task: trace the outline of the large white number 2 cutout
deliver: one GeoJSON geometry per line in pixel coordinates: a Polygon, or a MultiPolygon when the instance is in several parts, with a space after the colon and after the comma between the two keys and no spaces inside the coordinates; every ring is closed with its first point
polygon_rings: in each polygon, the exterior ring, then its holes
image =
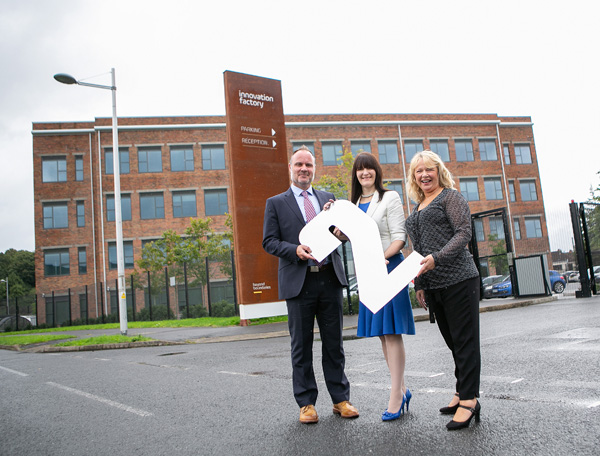
{"type": "Polygon", "coordinates": [[[299,237],[301,243],[310,247],[313,255],[318,261],[323,260],[342,243],[328,230],[332,225],[338,227],[351,240],[359,292],[361,302],[375,314],[415,277],[421,267],[420,262],[423,258],[418,252],[413,252],[398,266],[388,274],[378,228],[376,222],[351,202],[343,200],[338,200],[326,211],[322,211],[309,223],[302,230],[299,237]]]}

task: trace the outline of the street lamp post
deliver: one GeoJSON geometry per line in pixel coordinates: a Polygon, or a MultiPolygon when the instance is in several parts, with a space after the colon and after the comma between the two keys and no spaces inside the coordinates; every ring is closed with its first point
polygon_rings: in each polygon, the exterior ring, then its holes
{"type": "Polygon", "coordinates": [[[1,278],[0,283],[5,282],[6,284],[6,303],[7,311],[7,315],[8,317],[10,313],[9,310],[9,291],[8,280],[8,276],[6,279],[2,279],[1,278]]]}
{"type": "Polygon", "coordinates": [[[122,335],[127,335],[127,317],[126,290],[124,270],[123,238],[122,229],[121,197],[120,184],[120,160],[118,142],[118,133],[116,103],[116,93],[115,68],[111,68],[112,86],[94,84],[78,81],[72,75],[60,73],[53,76],[58,81],[65,84],[76,84],[89,87],[111,90],[112,96],[112,128],[113,150],[114,196],[116,233],[116,244],[118,275],[118,291],[120,331],[122,335]]]}

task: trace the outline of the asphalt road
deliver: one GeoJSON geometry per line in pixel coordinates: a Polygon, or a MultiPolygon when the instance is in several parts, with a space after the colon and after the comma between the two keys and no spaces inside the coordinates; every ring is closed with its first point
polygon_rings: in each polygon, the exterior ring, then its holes
{"type": "Polygon", "coordinates": [[[346,340],[347,374],[351,383],[351,399],[362,414],[357,420],[344,420],[332,414],[320,367],[320,342],[315,342],[315,366],[321,393],[316,405],[321,422],[309,426],[298,423],[298,409],[292,395],[288,336],[231,342],[68,353],[32,353],[0,350],[0,455],[210,455],[217,454],[278,455],[291,454],[324,455],[403,454],[456,455],[593,455],[600,446],[600,297],[580,299],[562,297],[554,302],[481,314],[482,366],[481,396],[482,420],[465,430],[450,433],[444,427],[450,417],[439,415],[438,408],[446,404],[454,392],[452,359],[436,327],[425,321],[416,323],[417,335],[405,337],[407,350],[407,383],[413,394],[409,413],[397,421],[385,423],[379,418],[387,404],[389,377],[377,338],[346,340]]]}

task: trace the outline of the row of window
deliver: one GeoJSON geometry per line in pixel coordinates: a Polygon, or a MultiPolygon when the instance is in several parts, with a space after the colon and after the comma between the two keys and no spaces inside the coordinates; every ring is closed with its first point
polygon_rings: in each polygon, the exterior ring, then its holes
{"type": "MultiPolygon", "coordinates": [[[[71,271],[70,264],[70,256],[68,248],[60,248],[58,249],[49,249],[44,252],[44,270],[45,276],[57,276],[70,275],[71,271]]],[[[123,241],[123,252],[124,268],[129,269],[134,268],[134,252],[133,241],[123,241]]],[[[78,266],[77,268],[78,274],[87,274],[87,251],[86,247],[77,247],[78,258],[78,266]]],[[[108,266],[110,270],[114,270],[118,269],[116,242],[108,242],[108,266]]],[[[141,242],[142,250],[149,243],[156,239],[146,239],[141,242]]]]}
{"type": "MultiPolygon", "coordinates": [[[[141,193],[139,196],[140,220],[165,219],[164,192],[152,192],[150,193],[141,193]]],[[[43,229],[68,228],[69,224],[68,209],[68,201],[43,203],[43,229]]],[[[191,190],[187,191],[172,191],[172,209],[174,218],[187,217],[197,217],[197,211],[196,190],[191,190]]],[[[227,190],[222,189],[204,190],[205,216],[225,215],[228,211],[227,190]]],[[[131,194],[121,194],[121,213],[123,222],[132,220],[131,194]]],[[[114,195],[106,195],[106,219],[110,222],[115,221],[115,202],[114,195]]],[[[76,201],[77,227],[85,227],[85,201],[76,201]]]]}
{"type": "MultiPolygon", "coordinates": [[[[537,216],[532,216],[530,217],[524,217],[523,219],[525,227],[525,239],[542,238],[542,227],[541,218],[537,216]]],[[[488,217],[489,229],[490,236],[492,236],[499,240],[504,240],[505,236],[503,220],[502,217],[488,217]]],[[[475,219],[474,221],[476,241],[481,242],[491,240],[485,238],[483,219],[475,219]]],[[[521,225],[518,216],[513,219],[514,236],[517,241],[522,239],[521,225]]]]}
{"type": "MultiPolygon", "coordinates": [[[[399,164],[398,142],[394,140],[378,140],[377,145],[379,156],[379,163],[384,164],[399,164]]],[[[324,166],[330,166],[339,165],[338,161],[343,154],[343,146],[342,141],[321,141],[321,147],[324,166]]],[[[454,150],[457,162],[469,162],[475,159],[472,139],[454,139],[454,150]]],[[[479,157],[481,161],[497,161],[498,157],[495,139],[478,139],[479,149],[479,157]]],[[[428,139],[430,150],[438,154],[445,163],[450,162],[450,148],[448,139],[428,139]]],[[[415,154],[424,150],[424,141],[420,139],[405,139],[403,143],[406,162],[410,163],[415,154]]],[[[532,164],[532,158],[529,144],[514,144],[515,164],[532,164]]],[[[371,152],[371,141],[362,140],[360,141],[351,141],[350,149],[354,157],[360,151],[371,152]]],[[[292,147],[294,151],[303,144],[315,155],[314,141],[292,141],[292,147]]],[[[506,164],[511,164],[511,158],[508,144],[503,144],[503,158],[506,164]]]]}
{"type": "MultiPolygon", "coordinates": [[[[46,250],[44,253],[44,264],[45,276],[55,276],[70,275],[70,267],[69,248],[46,250]]],[[[525,231],[525,238],[542,238],[542,226],[540,217],[534,216],[530,217],[524,217],[525,231]]],[[[503,240],[505,236],[503,221],[502,217],[487,217],[489,228],[489,234],[499,240],[503,240]]],[[[133,241],[123,241],[123,249],[124,265],[125,269],[134,268],[134,254],[133,241]]],[[[116,242],[108,242],[108,261],[109,269],[116,270],[118,266],[117,259],[116,242]]],[[[78,247],[78,274],[87,274],[87,255],[85,247],[78,247]]],[[[482,219],[475,219],[474,223],[475,229],[475,235],[478,242],[484,242],[490,238],[485,239],[484,222],[482,219]]],[[[516,240],[522,239],[521,227],[519,217],[513,218],[514,235],[516,240]]],[[[142,250],[146,245],[154,240],[142,240],[142,250]]]]}
{"type": "MultiPolygon", "coordinates": [[[[165,219],[164,192],[151,192],[139,194],[140,220],[165,219]]],[[[68,210],[68,202],[43,203],[43,229],[69,228],[68,210]]],[[[196,190],[187,190],[185,191],[172,191],[172,209],[174,218],[189,217],[197,217],[197,211],[196,190]]],[[[205,216],[223,215],[228,212],[227,189],[204,190],[205,216]]],[[[460,191],[468,201],[480,201],[478,178],[460,178],[460,191]]],[[[500,178],[484,178],[484,187],[486,200],[503,200],[502,182],[500,178]]],[[[522,201],[538,201],[537,193],[535,180],[524,179],[519,181],[522,201]]],[[[122,221],[132,221],[132,215],[131,194],[121,194],[121,201],[122,221]]],[[[115,210],[114,195],[106,195],[106,219],[110,222],[115,221],[115,210]]],[[[76,213],[77,227],[85,227],[85,201],[76,201],[76,213]]],[[[389,181],[388,189],[397,191],[404,200],[404,189],[401,181],[389,181]]],[[[516,195],[514,181],[509,181],[510,202],[516,202],[516,195]]]]}
{"type": "MultiPolygon", "coordinates": [[[[460,178],[460,193],[469,201],[480,201],[478,182],[478,178],[460,178]]],[[[484,187],[486,200],[503,200],[502,182],[501,178],[484,178],[484,187]]],[[[519,181],[519,185],[521,193],[521,201],[538,201],[535,179],[524,179],[519,181]]],[[[402,181],[397,180],[386,181],[387,189],[397,191],[402,201],[404,201],[404,190],[402,181]]],[[[510,180],[509,185],[510,201],[515,203],[516,197],[514,181],[510,180]]]]}
{"type": "MultiPolygon", "coordinates": [[[[478,182],[478,178],[460,178],[460,190],[464,197],[469,201],[480,201],[478,182]]],[[[484,188],[486,200],[503,200],[502,182],[501,178],[484,178],[484,188]]],[[[521,201],[536,201],[538,200],[535,180],[531,179],[518,180],[521,193],[521,201]]],[[[515,203],[516,199],[515,185],[514,181],[508,181],[510,201],[515,203]]]]}
{"type": "MultiPolygon", "coordinates": [[[[71,272],[69,251],[68,247],[63,249],[55,249],[44,251],[44,268],[45,276],[59,276],[70,275],[71,272]]],[[[134,267],[133,241],[123,241],[124,265],[125,269],[129,269],[134,267]]],[[[78,247],[78,274],[87,274],[87,254],[86,247],[78,247]]],[[[117,269],[117,259],[116,242],[108,242],[108,257],[109,269],[117,269]]],[[[148,242],[152,241],[142,241],[142,247],[148,242]]]]}
{"type": "MultiPolygon", "coordinates": [[[[163,171],[162,146],[149,146],[147,147],[138,147],[137,151],[138,163],[138,173],[159,173],[163,171]]],[[[169,150],[170,162],[170,171],[175,172],[195,171],[195,163],[193,146],[170,146],[169,150]]],[[[202,156],[202,170],[225,170],[225,154],[224,145],[204,145],[201,152],[202,156]]],[[[130,170],[129,149],[119,147],[119,159],[120,174],[128,174],[130,170]]],[[[114,174],[113,163],[113,151],[111,147],[105,150],[105,174],[114,174]]]]}
{"type": "MultiPolygon", "coordinates": [[[[145,146],[137,148],[138,173],[161,173],[163,169],[162,146],[145,146]]],[[[67,182],[67,156],[50,156],[42,158],[42,182],[67,182]]],[[[195,171],[194,151],[192,146],[170,146],[169,151],[171,172],[195,171]]],[[[203,145],[202,150],[202,170],[225,170],[225,151],[223,145],[203,145]]],[[[398,142],[394,140],[377,140],[380,164],[399,164],[398,142]]],[[[324,166],[333,166],[338,164],[338,159],[343,155],[343,146],[341,141],[321,141],[324,166]]],[[[456,162],[467,162],[475,160],[472,139],[453,139],[456,162]]],[[[495,139],[478,139],[479,149],[479,157],[481,161],[498,161],[495,139]]],[[[429,139],[429,148],[440,156],[444,162],[450,162],[450,151],[448,139],[429,139]]],[[[514,144],[515,164],[532,164],[530,144],[514,144]]],[[[417,152],[424,150],[423,140],[406,139],[404,143],[404,154],[408,164],[417,152]]],[[[127,147],[119,147],[119,160],[120,174],[130,174],[130,153],[127,147]]],[[[104,152],[104,165],[105,174],[110,175],[114,173],[112,148],[106,148],[104,152]]],[[[351,141],[351,150],[354,156],[360,151],[371,152],[371,141],[351,141]]],[[[75,157],[75,181],[83,181],[83,155],[75,157]]],[[[314,142],[292,141],[293,150],[304,144],[315,154],[314,142]]],[[[503,144],[503,155],[505,163],[510,165],[511,161],[508,144],[503,144]]]]}
{"type": "MultiPolygon", "coordinates": [[[[162,146],[154,146],[150,147],[137,147],[138,173],[161,173],[163,168],[162,146]]],[[[67,182],[67,156],[58,155],[42,157],[42,182],[67,182]]],[[[194,171],[196,167],[193,146],[170,146],[169,152],[170,160],[170,171],[177,172],[194,171]]],[[[225,152],[224,145],[203,145],[202,150],[202,170],[225,170],[225,152]]],[[[128,147],[119,147],[119,166],[120,174],[130,174],[130,153],[128,147]]],[[[113,157],[113,149],[107,147],[104,151],[104,170],[107,175],[114,174],[113,157]]],[[[75,181],[83,181],[83,156],[78,154],[75,158],[75,181]]]]}

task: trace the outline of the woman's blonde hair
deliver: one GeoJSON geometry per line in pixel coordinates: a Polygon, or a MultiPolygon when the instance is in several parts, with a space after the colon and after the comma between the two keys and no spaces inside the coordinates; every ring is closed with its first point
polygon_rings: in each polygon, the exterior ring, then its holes
{"type": "Polygon", "coordinates": [[[434,165],[437,168],[440,187],[454,189],[455,183],[451,173],[446,167],[438,154],[435,153],[430,150],[426,150],[416,153],[410,163],[410,169],[407,178],[408,183],[407,190],[409,197],[415,202],[420,203],[426,197],[416,181],[414,174],[418,163],[421,159],[426,166],[434,165]]]}

